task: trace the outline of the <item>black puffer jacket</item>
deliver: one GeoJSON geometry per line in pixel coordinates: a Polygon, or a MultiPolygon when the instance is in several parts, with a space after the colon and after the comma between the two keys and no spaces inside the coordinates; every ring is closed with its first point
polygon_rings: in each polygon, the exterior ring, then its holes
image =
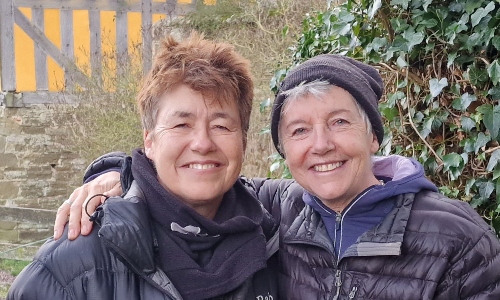
{"type": "Polygon", "coordinates": [[[394,207],[381,223],[361,236],[338,261],[330,238],[319,213],[303,201],[303,189],[292,180],[275,180],[253,179],[260,201],[280,222],[279,273],[280,299],[292,300],[313,299],[347,299],[412,300],[433,299],[437,300],[476,299],[500,299],[500,242],[489,227],[467,203],[449,199],[436,192],[426,191],[393,195],[394,207]]]}
{"type": "MultiPolygon", "coordinates": [[[[292,300],[313,299],[364,299],[391,300],[433,299],[437,300],[474,299],[500,299],[500,242],[491,229],[467,203],[449,199],[435,192],[427,190],[404,191],[402,187],[413,179],[399,161],[387,161],[384,168],[395,168],[394,172],[384,171],[382,175],[392,180],[383,187],[394,207],[379,224],[364,234],[338,259],[320,214],[303,201],[304,189],[293,180],[252,179],[250,186],[256,191],[261,202],[280,224],[279,231],[279,271],[280,299],[292,300]]],[[[111,169],[120,169],[122,153],[113,153],[98,160],[87,172],[86,177],[111,169]]],[[[424,177],[421,169],[414,177],[424,177]]],[[[128,178],[126,170],[121,176],[128,178]]]]}
{"type": "MultiPolygon", "coordinates": [[[[154,244],[149,213],[143,201],[138,198],[138,193],[132,189],[125,199],[118,197],[108,199],[102,208],[96,221],[100,226],[99,230],[93,230],[89,236],[81,236],[73,241],[68,241],[66,231],[62,238],[56,241],[51,239],[40,248],[33,262],[19,274],[9,291],[8,300],[38,299],[42,300],[53,299],[104,299],[108,300],[137,299],[157,299],[178,300],[182,298],[164,272],[159,269],[155,260],[154,244]],[[134,195],[129,198],[130,192],[134,195]]],[[[228,294],[216,298],[222,300],[236,300],[255,299],[253,286],[270,280],[269,269],[263,269],[255,274],[238,288],[228,294]]]]}

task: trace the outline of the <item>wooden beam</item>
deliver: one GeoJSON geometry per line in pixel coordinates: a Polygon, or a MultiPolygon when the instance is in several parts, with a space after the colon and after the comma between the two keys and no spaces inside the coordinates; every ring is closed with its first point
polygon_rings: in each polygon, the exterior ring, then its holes
{"type": "Polygon", "coordinates": [[[32,105],[37,104],[74,104],[78,102],[77,96],[69,93],[59,92],[35,91],[37,92],[25,92],[21,93],[20,100],[24,106],[32,105]]]}
{"type": "MultiPolygon", "coordinates": [[[[66,56],[69,60],[74,61],[74,53],[73,20],[73,11],[68,9],[61,9],[61,21],[60,25],[61,29],[60,28],[61,34],[61,50],[64,56],[66,56]]],[[[67,89],[71,89],[74,87],[74,83],[71,79],[70,73],[65,69],[65,80],[64,84],[67,89]]]]}
{"type": "Polygon", "coordinates": [[[152,19],[151,8],[152,0],[142,0],[141,4],[142,24],[141,32],[142,34],[142,57],[143,73],[144,75],[148,73],[151,67],[152,61],[152,19]]]}
{"type": "Polygon", "coordinates": [[[22,12],[21,13],[17,7],[14,10],[14,18],[15,22],[35,43],[39,45],[44,52],[49,55],[63,68],[70,73],[72,80],[83,81],[88,80],[87,76],[80,71],[74,63],[74,62],[64,55],[61,52],[43,33],[26,18],[22,12]]]}
{"type": "Polygon", "coordinates": [[[14,22],[13,9],[13,0],[0,0],[0,43],[1,47],[0,51],[1,57],[0,61],[1,75],[1,90],[6,91],[16,91],[16,78],[15,61],[14,38],[14,33],[13,26],[14,22]]]}
{"type": "MultiPolygon", "coordinates": [[[[98,0],[100,1],[92,0],[13,0],[16,7],[29,7],[33,8],[36,7],[43,8],[60,9],[83,10],[99,10],[116,11],[139,12],[141,11],[141,6],[142,0],[98,0]]],[[[152,13],[167,13],[165,2],[152,2],[152,13]]],[[[192,4],[177,3],[177,7],[186,9],[186,11],[191,11],[192,4]]],[[[9,0],[0,0],[0,2],[7,1],[11,1],[9,0]]]]}
{"type": "Polygon", "coordinates": [[[126,70],[128,66],[128,21],[127,12],[117,11],[116,14],[116,43],[117,65],[117,75],[122,76],[126,70]]]}
{"type": "Polygon", "coordinates": [[[101,26],[100,11],[96,10],[89,10],[90,49],[91,76],[101,82],[102,78],[102,47],[101,30],[101,26]]]}
{"type": "MultiPolygon", "coordinates": [[[[34,42],[35,58],[35,72],[36,86],[36,90],[40,90],[47,91],[48,89],[48,79],[47,56],[42,50],[38,43],[34,42]]],[[[40,29],[40,31],[44,32],[44,10],[40,8],[33,8],[32,13],[32,21],[34,25],[40,29]]]]}

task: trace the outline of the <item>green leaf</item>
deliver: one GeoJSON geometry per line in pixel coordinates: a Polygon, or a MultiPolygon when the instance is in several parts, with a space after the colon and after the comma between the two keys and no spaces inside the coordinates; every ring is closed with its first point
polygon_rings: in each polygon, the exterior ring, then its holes
{"type": "Polygon", "coordinates": [[[380,0],[375,0],[372,7],[371,8],[369,12],[369,18],[372,19],[374,19],[373,18],[378,10],[379,10],[382,5],[382,1],[380,0]]]}
{"type": "Polygon", "coordinates": [[[455,99],[452,103],[452,107],[457,110],[465,111],[469,106],[471,103],[477,100],[477,97],[468,93],[464,93],[460,98],[455,99]]]}
{"type": "Polygon", "coordinates": [[[432,0],[424,0],[424,3],[422,4],[424,11],[427,11],[428,10],[428,6],[434,1],[432,0]]]}
{"type": "Polygon", "coordinates": [[[457,83],[455,84],[450,87],[450,91],[455,95],[460,96],[460,91],[461,87],[460,84],[457,83]]]}
{"type": "Polygon", "coordinates": [[[465,1],[465,8],[466,12],[471,13],[476,9],[476,8],[481,7],[483,1],[465,1]]]}
{"type": "Polygon", "coordinates": [[[451,181],[456,179],[461,175],[463,167],[464,167],[464,161],[462,156],[456,153],[450,153],[448,154],[447,154],[442,157],[443,161],[443,171],[445,172],[449,172],[450,177],[451,181]]]}
{"type": "Polygon", "coordinates": [[[493,191],[495,190],[495,185],[493,182],[489,181],[488,182],[484,182],[479,185],[479,192],[480,196],[484,199],[488,199],[493,191]]]}
{"type": "Polygon", "coordinates": [[[399,56],[396,62],[396,64],[399,68],[403,68],[408,67],[408,64],[403,57],[399,56]]]}
{"type": "Polygon", "coordinates": [[[281,164],[279,161],[276,161],[272,163],[269,170],[270,170],[271,174],[272,173],[276,171],[280,168],[281,164]]]}
{"type": "Polygon", "coordinates": [[[487,81],[489,77],[487,71],[482,68],[478,68],[474,66],[470,66],[468,72],[469,79],[473,85],[478,85],[483,83],[487,81]]]}
{"type": "Polygon", "coordinates": [[[496,85],[497,85],[498,82],[500,82],[500,66],[498,62],[498,60],[494,60],[488,67],[487,70],[493,84],[496,85]]]}
{"type": "Polygon", "coordinates": [[[470,194],[470,190],[472,186],[473,186],[476,181],[476,179],[472,178],[468,180],[467,180],[465,188],[465,192],[467,196],[468,195],[470,194]]]}
{"type": "Polygon", "coordinates": [[[474,148],[475,139],[471,138],[468,138],[461,141],[460,146],[464,147],[463,148],[463,151],[468,153],[473,152],[474,152],[475,149],[474,148]]]}
{"type": "Polygon", "coordinates": [[[271,106],[272,100],[271,102],[271,98],[268,98],[260,102],[260,109],[259,109],[261,113],[264,113],[267,108],[271,106]]]}
{"type": "Polygon", "coordinates": [[[461,116],[461,128],[467,133],[471,131],[472,129],[476,127],[476,125],[475,121],[470,118],[466,116],[461,116]]]}
{"type": "Polygon", "coordinates": [[[457,52],[451,52],[450,54],[449,52],[448,59],[447,68],[448,68],[453,65],[454,62],[458,54],[457,52]]]}
{"type": "Polygon", "coordinates": [[[495,86],[488,90],[488,95],[490,95],[491,96],[493,100],[500,100],[500,87],[495,86]]]}
{"type": "MultiPolygon", "coordinates": [[[[493,180],[495,180],[499,178],[500,176],[500,167],[498,164],[497,166],[493,171],[493,180]]],[[[497,194],[500,194],[500,191],[497,187],[497,194]]]]}
{"type": "Polygon", "coordinates": [[[447,78],[441,78],[439,81],[435,78],[431,78],[433,79],[430,79],[429,83],[431,94],[433,98],[437,96],[441,93],[442,89],[448,86],[448,82],[447,78]]]}
{"type": "Polygon", "coordinates": [[[494,47],[498,50],[500,50],[500,36],[496,36],[494,37],[493,37],[491,42],[494,47]]]}
{"type": "Polygon", "coordinates": [[[435,119],[434,115],[429,117],[424,119],[424,121],[422,124],[422,129],[420,132],[420,133],[424,139],[425,138],[432,132],[432,126],[435,119]]]}
{"type": "Polygon", "coordinates": [[[399,5],[404,9],[406,10],[407,9],[409,4],[412,1],[410,0],[391,0],[390,4],[391,6],[395,5],[399,5]]]}
{"type": "Polygon", "coordinates": [[[455,153],[450,153],[448,154],[447,154],[442,157],[443,163],[444,171],[448,171],[451,168],[455,167],[455,168],[460,166],[460,165],[463,161],[463,159],[459,154],[455,153]]]}
{"type": "Polygon", "coordinates": [[[498,137],[500,128],[500,105],[494,106],[494,107],[490,105],[483,105],[480,107],[484,107],[485,111],[483,111],[484,117],[483,116],[483,121],[486,127],[490,133],[492,139],[496,139],[498,137]]]}
{"type": "Polygon", "coordinates": [[[415,45],[419,45],[424,39],[424,34],[420,32],[415,32],[414,28],[409,28],[402,33],[402,36],[408,41],[407,46],[407,52],[411,51],[415,45]]]}
{"type": "Polygon", "coordinates": [[[490,159],[487,166],[487,171],[491,172],[499,163],[500,159],[500,149],[497,149],[491,154],[490,159]]]}
{"type": "Polygon", "coordinates": [[[494,1],[492,1],[484,8],[481,7],[476,10],[471,16],[472,27],[474,27],[486,16],[495,8],[495,4],[494,1]]]}
{"type": "Polygon", "coordinates": [[[474,145],[474,150],[476,154],[478,153],[480,148],[485,146],[490,140],[490,137],[485,135],[482,131],[478,135],[474,145]]]}

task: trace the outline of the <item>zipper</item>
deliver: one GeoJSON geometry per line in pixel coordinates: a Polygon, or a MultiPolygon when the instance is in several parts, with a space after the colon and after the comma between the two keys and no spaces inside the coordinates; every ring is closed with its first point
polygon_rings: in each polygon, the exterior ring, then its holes
{"type": "Polygon", "coordinates": [[[342,272],[339,268],[336,272],[335,277],[335,283],[336,291],[335,295],[332,294],[331,300],[337,300],[340,294],[340,290],[342,283],[341,274],[342,276],[342,272]]]}
{"type": "Polygon", "coordinates": [[[364,197],[367,193],[371,191],[374,187],[373,187],[367,190],[366,191],[351,203],[343,213],[337,215],[337,221],[340,216],[340,221],[339,225],[341,226],[340,229],[340,234],[339,247],[337,251],[336,249],[337,259],[337,263],[339,263],[341,258],[341,256],[340,252],[342,247],[343,233],[343,225],[342,227],[343,220],[346,215],[357,202],[364,197]]]}
{"type": "MultiPolygon", "coordinates": [[[[334,240],[333,241],[334,250],[336,253],[334,254],[340,253],[340,248],[336,248],[338,247],[337,242],[337,232],[339,227],[341,232],[342,230],[341,224],[342,220],[342,214],[340,213],[336,213],[335,232],[334,240]]],[[[338,255],[336,255],[337,259],[337,265],[340,257],[339,255],[338,255]]],[[[341,239],[340,241],[339,246],[341,245],[341,239]]]]}

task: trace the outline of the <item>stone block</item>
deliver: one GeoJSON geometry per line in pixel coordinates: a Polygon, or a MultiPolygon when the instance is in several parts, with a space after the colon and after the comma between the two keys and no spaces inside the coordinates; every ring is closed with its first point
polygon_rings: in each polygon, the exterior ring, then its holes
{"type": "Polygon", "coordinates": [[[26,175],[26,179],[30,180],[45,181],[50,180],[52,177],[53,173],[52,169],[49,164],[46,166],[32,166],[27,169],[26,175]]]}
{"type": "Polygon", "coordinates": [[[18,159],[16,155],[15,154],[7,153],[2,153],[4,154],[0,154],[0,166],[5,167],[14,167],[18,165],[18,159]]]}
{"type": "Polygon", "coordinates": [[[60,153],[58,152],[48,153],[44,152],[46,153],[40,153],[39,155],[35,156],[33,156],[31,160],[30,158],[30,163],[34,165],[41,165],[50,166],[50,164],[54,164],[57,165],[59,161],[60,157],[60,153]]]}
{"type": "Polygon", "coordinates": [[[18,222],[21,229],[26,223],[31,224],[37,224],[42,226],[42,228],[52,225],[55,218],[56,212],[55,210],[35,209],[24,208],[18,207],[14,207],[0,206],[0,220],[8,222],[18,222]]]}
{"type": "Polygon", "coordinates": [[[19,242],[23,243],[27,243],[32,242],[45,240],[53,236],[53,228],[51,227],[52,228],[38,229],[32,229],[20,230],[18,233],[18,238],[19,242]]]}
{"type": "Polygon", "coordinates": [[[0,220],[0,230],[14,230],[18,226],[18,222],[14,221],[6,221],[0,220]]]}
{"type": "Polygon", "coordinates": [[[14,198],[18,196],[20,191],[18,186],[14,183],[9,181],[2,181],[4,180],[0,181],[0,197],[3,198],[14,198]]]}
{"type": "Polygon", "coordinates": [[[30,135],[33,134],[45,134],[46,132],[45,127],[37,126],[22,126],[21,129],[21,133],[30,135]]]}
{"type": "Polygon", "coordinates": [[[6,141],[6,137],[4,134],[3,136],[1,132],[0,133],[0,155],[4,153],[5,151],[6,141]]]}
{"type": "MultiPolygon", "coordinates": [[[[16,180],[25,179],[26,177],[26,169],[14,168],[6,168],[5,167],[3,177],[0,173],[0,180],[16,180]]],[[[0,194],[3,194],[1,191],[0,194]]]]}
{"type": "Polygon", "coordinates": [[[24,153],[26,150],[26,146],[29,142],[29,138],[27,136],[15,135],[11,135],[13,134],[6,136],[6,140],[5,153],[20,153],[18,152],[24,153]]]}
{"type": "Polygon", "coordinates": [[[0,243],[18,243],[19,241],[19,235],[17,230],[8,230],[0,229],[0,243]]]}

